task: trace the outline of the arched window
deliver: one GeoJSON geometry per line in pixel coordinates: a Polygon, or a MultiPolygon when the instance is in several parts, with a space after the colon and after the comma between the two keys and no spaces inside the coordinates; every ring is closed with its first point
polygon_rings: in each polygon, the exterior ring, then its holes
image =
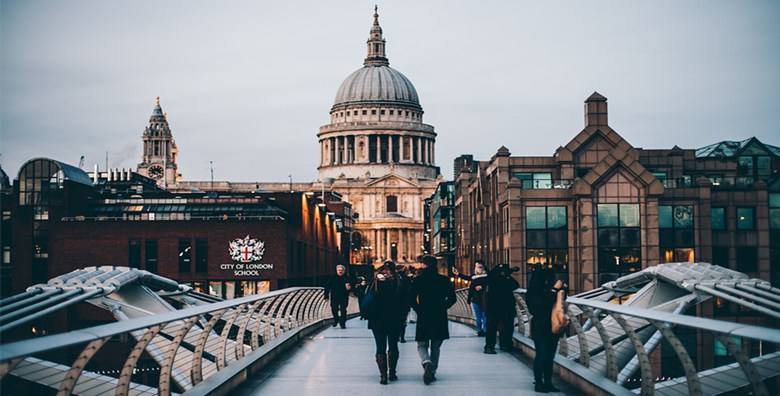
{"type": "Polygon", "coordinates": [[[386,197],[386,212],[390,213],[399,211],[398,210],[397,196],[391,195],[386,197]]]}

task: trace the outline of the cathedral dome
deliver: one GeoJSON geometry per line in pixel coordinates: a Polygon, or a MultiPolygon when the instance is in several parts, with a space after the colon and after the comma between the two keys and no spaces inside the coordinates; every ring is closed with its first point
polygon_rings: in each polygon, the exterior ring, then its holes
{"type": "Polygon", "coordinates": [[[379,104],[377,103],[396,105],[421,109],[417,92],[410,80],[400,72],[386,65],[367,65],[349,75],[340,86],[333,107],[354,104],[379,104]]]}

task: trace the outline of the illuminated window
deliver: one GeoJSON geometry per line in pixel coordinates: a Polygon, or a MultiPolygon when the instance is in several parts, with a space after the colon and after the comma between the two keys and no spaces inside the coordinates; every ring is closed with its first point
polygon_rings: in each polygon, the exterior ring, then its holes
{"type": "Polygon", "coordinates": [[[528,206],[526,210],[526,258],[529,272],[538,266],[549,266],[559,273],[568,273],[568,243],[567,210],[565,206],[528,206]]]}
{"type": "Polygon", "coordinates": [[[743,207],[741,208],[737,208],[736,212],[737,218],[737,230],[751,230],[755,228],[754,219],[754,208],[750,207],[743,207]]]}
{"type": "Polygon", "coordinates": [[[598,233],[598,251],[599,273],[607,276],[600,276],[601,282],[613,279],[625,274],[641,270],[641,249],[639,204],[598,204],[597,209],[598,233]]]}

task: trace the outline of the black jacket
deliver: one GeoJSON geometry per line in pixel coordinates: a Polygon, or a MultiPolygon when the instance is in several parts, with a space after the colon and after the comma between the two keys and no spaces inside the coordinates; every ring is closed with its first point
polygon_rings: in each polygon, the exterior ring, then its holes
{"type": "Polygon", "coordinates": [[[468,293],[468,303],[475,303],[480,306],[484,310],[486,307],[486,291],[488,283],[488,274],[483,274],[481,275],[474,275],[470,277],[466,277],[470,282],[468,293]],[[481,290],[477,291],[476,288],[477,286],[481,286],[481,290]]]}
{"type": "Polygon", "coordinates": [[[532,294],[526,295],[526,301],[529,310],[532,316],[531,321],[531,333],[533,338],[549,336],[552,336],[552,332],[551,313],[556,300],[556,295],[554,290],[545,290],[532,294]]]}
{"type": "Polygon", "coordinates": [[[335,275],[331,277],[324,287],[324,294],[326,299],[330,297],[331,303],[340,302],[345,302],[348,300],[349,292],[346,287],[347,283],[351,285],[353,283],[349,277],[346,274],[342,276],[335,275]]]}
{"type": "Polygon", "coordinates": [[[394,274],[381,281],[376,279],[373,284],[369,286],[367,293],[373,293],[373,299],[372,304],[375,304],[375,309],[376,315],[369,318],[368,327],[369,329],[381,331],[387,333],[399,333],[404,322],[409,309],[409,303],[408,288],[405,287],[405,283],[394,274]]]}
{"type": "Polygon", "coordinates": [[[515,307],[516,303],[513,291],[519,287],[519,283],[510,276],[502,276],[498,274],[491,274],[488,278],[488,284],[486,294],[486,311],[488,315],[496,315],[502,317],[512,316],[516,315],[516,311],[515,307]]]}
{"type": "Polygon", "coordinates": [[[416,341],[449,339],[447,309],[456,303],[456,298],[453,286],[447,277],[440,275],[432,269],[427,269],[422,271],[412,284],[411,301],[412,306],[417,313],[416,341]]]}

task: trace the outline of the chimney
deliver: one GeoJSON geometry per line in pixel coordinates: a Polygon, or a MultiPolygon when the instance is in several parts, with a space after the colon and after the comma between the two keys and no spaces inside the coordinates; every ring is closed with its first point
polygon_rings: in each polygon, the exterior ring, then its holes
{"type": "Polygon", "coordinates": [[[594,92],[591,96],[586,99],[585,104],[585,126],[608,126],[607,109],[607,98],[599,94],[598,92],[594,92]]]}

